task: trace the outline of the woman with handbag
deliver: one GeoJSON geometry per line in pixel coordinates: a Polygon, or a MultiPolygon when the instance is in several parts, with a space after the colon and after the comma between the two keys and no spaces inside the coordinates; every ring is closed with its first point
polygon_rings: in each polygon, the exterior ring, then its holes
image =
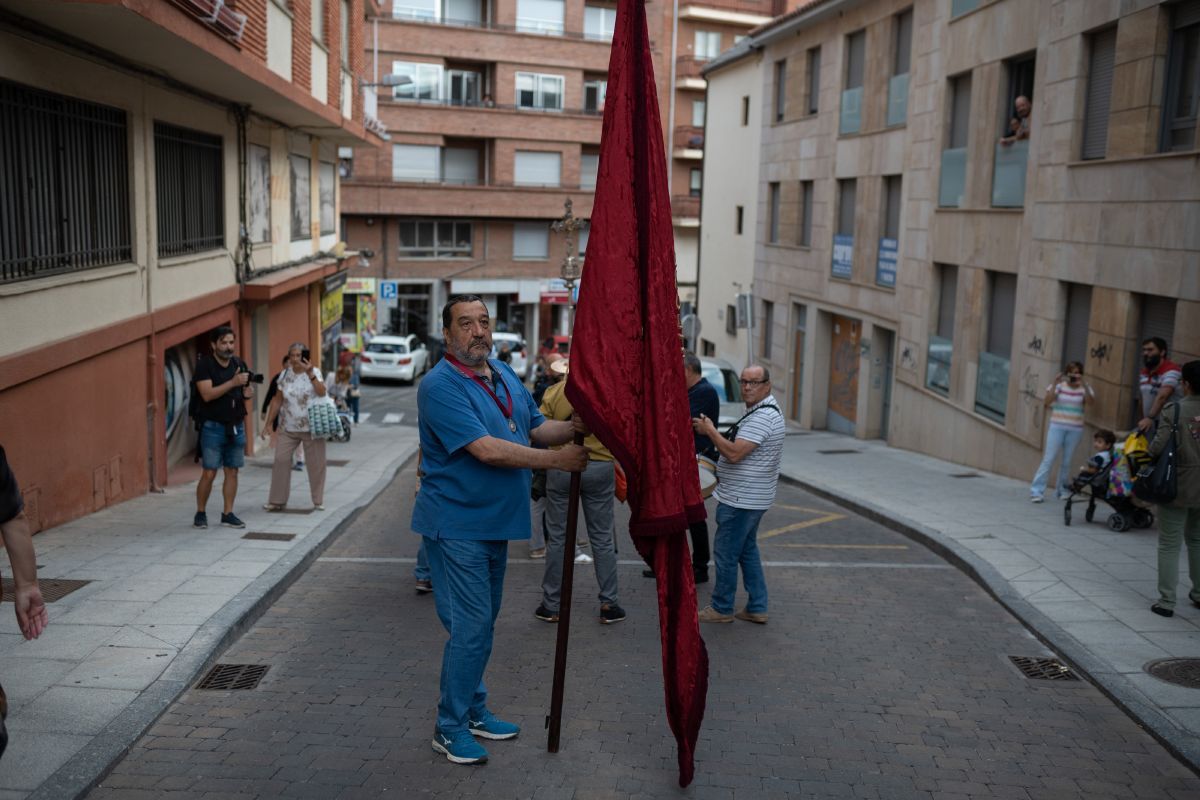
{"type": "Polygon", "coordinates": [[[313,506],[315,510],[322,510],[326,468],[326,439],[313,436],[310,431],[309,406],[315,399],[326,397],[327,390],[319,372],[309,361],[310,350],[300,342],[289,346],[288,355],[289,365],[276,379],[276,395],[272,400],[262,434],[263,439],[269,437],[277,417],[280,421],[275,449],[269,498],[263,509],[272,512],[283,511],[289,499],[292,467],[292,455],[297,448],[303,446],[313,506]]]}
{"type": "MultiPolygon", "coordinates": [[[[1200,609],[1200,360],[1194,360],[1181,367],[1183,398],[1164,407],[1160,416],[1156,436],[1148,448],[1157,472],[1165,466],[1158,457],[1174,445],[1174,499],[1159,503],[1158,589],[1160,598],[1151,608],[1154,613],[1166,617],[1173,617],[1178,580],[1180,540],[1184,542],[1187,551],[1188,571],[1192,586],[1188,596],[1194,606],[1200,609]]],[[[1160,491],[1169,491],[1170,475],[1158,483],[1160,491]]]]}
{"type": "Polygon", "coordinates": [[[1069,481],[1072,455],[1083,434],[1085,408],[1094,398],[1094,390],[1083,379],[1083,367],[1080,362],[1074,361],[1067,364],[1064,371],[1057,376],[1054,382],[1045,389],[1044,406],[1050,410],[1050,424],[1047,432],[1044,455],[1030,487],[1030,499],[1034,504],[1043,502],[1048,479],[1056,457],[1061,456],[1055,486],[1057,499],[1064,499],[1070,495],[1069,481]]]}

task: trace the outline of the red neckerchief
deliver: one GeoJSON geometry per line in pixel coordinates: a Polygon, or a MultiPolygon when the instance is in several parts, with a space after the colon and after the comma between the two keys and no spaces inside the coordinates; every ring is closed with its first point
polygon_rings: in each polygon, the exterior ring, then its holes
{"type": "Polygon", "coordinates": [[[504,417],[509,420],[512,416],[513,404],[512,395],[504,381],[502,375],[493,370],[493,374],[504,389],[506,395],[507,407],[502,403],[497,395],[484,379],[455,358],[448,350],[443,357],[465,376],[471,379],[484,389],[494,401],[504,417]]]}

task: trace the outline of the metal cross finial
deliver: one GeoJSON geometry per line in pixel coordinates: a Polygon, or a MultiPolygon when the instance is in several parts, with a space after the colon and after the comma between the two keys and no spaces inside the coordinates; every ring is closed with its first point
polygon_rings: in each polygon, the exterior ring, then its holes
{"type": "Polygon", "coordinates": [[[572,199],[567,199],[564,204],[565,213],[562,218],[555,220],[551,227],[557,233],[566,233],[566,251],[560,273],[562,278],[566,284],[568,292],[572,291],[581,274],[581,266],[576,255],[576,233],[584,225],[584,221],[575,217],[572,210],[573,204],[572,199]]]}

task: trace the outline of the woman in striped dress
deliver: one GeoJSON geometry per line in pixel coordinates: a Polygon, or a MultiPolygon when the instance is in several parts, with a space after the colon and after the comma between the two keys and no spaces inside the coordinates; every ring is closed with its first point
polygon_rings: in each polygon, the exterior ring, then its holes
{"type": "Polygon", "coordinates": [[[1071,493],[1068,486],[1071,460],[1074,451],[1083,434],[1084,424],[1084,408],[1094,400],[1093,388],[1083,381],[1083,365],[1074,361],[1066,364],[1065,373],[1058,374],[1054,383],[1047,387],[1044,402],[1045,407],[1051,409],[1049,429],[1047,433],[1044,456],[1031,485],[1031,502],[1043,503],[1048,477],[1056,457],[1061,457],[1056,485],[1057,496],[1060,500],[1071,493]]]}

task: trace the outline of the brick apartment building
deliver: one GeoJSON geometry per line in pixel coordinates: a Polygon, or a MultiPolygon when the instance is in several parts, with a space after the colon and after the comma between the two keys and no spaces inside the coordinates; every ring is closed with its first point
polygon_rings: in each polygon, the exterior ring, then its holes
{"type": "MultiPolygon", "coordinates": [[[[47,527],[196,474],[191,458],[196,435],[186,415],[195,355],[208,350],[207,333],[223,323],[237,330],[241,357],[258,372],[271,373],[292,341],[309,341],[315,353],[336,338],[346,260],[338,243],[338,146],[379,144],[360,88],[366,15],[379,7],[361,0],[96,0],[0,0],[0,189],[0,439],[19,478],[35,528],[47,527]]],[[[257,415],[250,415],[247,438],[253,443],[257,415]]]]}
{"type": "MultiPolygon", "coordinates": [[[[366,61],[377,85],[394,74],[402,84],[380,89],[380,118],[392,136],[387,148],[344,150],[344,237],[352,247],[375,252],[369,271],[378,303],[377,331],[440,334],[438,310],[449,293],[469,291],[484,295],[497,318],[531,341],[565,331],[567,297],[557,279],[565,252],[563,237],[550,229],[570,198],[576,218],[589,218],[597,173],[608,60],[617,5],[589,0],[395,0],[373,24],[366,61]]],[[[651,0],[647,7],[671,177],[681,300],[695,300],[705,85],[698,68],[751,29],[771,19],[772,0],[722,0],[678,5],[651,0]]],[[[586,253],[587,229],[580,233],[580,250],[586,253]]]]}

